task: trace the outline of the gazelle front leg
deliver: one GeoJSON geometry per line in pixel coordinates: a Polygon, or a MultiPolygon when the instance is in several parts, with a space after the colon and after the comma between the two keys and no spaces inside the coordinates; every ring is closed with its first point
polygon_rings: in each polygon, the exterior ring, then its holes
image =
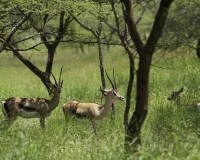
{"type": "Polygon", "coordinates": [[[95,135],[97,135],[97,128],[96,130],[97,125],[94,120],[91,120],[92,125],[95,135]]]}
{"type": "Polygon", "coordinates": [[[40,115],[40,124],[42,129],[45,129],[45,116],[44,115],[40,115]]]}
{"type": "Polygon", "coordinates": [[[63,108],[62,107],[65,118],[65,122],[68,123],[71,116],[70,111],[69,113],[69,109],[65,109],[63,108]]]}

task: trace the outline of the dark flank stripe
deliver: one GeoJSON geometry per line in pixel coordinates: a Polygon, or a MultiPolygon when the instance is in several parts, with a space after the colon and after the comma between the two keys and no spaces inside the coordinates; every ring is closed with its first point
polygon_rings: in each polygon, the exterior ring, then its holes
{"type": "Polygon", "coordinates": [[[76,110],[73,110],[72,113],[73,115],[80,119],[87,118],[89,116],[81,114],[77,113],[76,114],[76,110]]]}
{"type": "Polygon", "coordinates": [[[31,112],[39,110],[37,108],[33,108],[26,106],[22,105],[24,104],[19,104],[19,108],[23,109],[28,112],[31,112]]]}

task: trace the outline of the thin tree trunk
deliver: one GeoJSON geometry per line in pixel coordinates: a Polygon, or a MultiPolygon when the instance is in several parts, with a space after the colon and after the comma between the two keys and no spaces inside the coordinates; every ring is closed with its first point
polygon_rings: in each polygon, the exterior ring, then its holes
{"type": "Polygon", "coordinates": [[[134,112],[128,125],[126,138],[125,139],[125,148],[127,152],[130,148],[129,149],[129,144],[133,142],[133,139],[135,143],[131,146],[131,150],[137,150],[138,147],[136,146],[141,145],[141,139],[140,135],[142,126],[144,122],[148,112],[148,98],[149,94],[148,91],[149,77],[151,61],[151,56],[147,54],[141,54],[144,56],[140,56],[139,67],[137,71],[137,76],[136,103],[136,107],[134,112]]]}
{"type": "Polygon", "coordinates": [[[196,52],[199,59],[200,59],[200,38],[199,38],[197,43],[197,47],[196,52]]]}
{"type": "MultiPolygon", "coordinates": [[[[129,123],[125,127],[125,151],[129,152],[130,151],[134,152],[138,150],[138,145],[141,145],[141,129],[144,122],[146,118],[148,111],[148,99],[149,93],[148,89],[150,69],[153,54],[155,50],[158,41],[160,37],[166,21],[168,13],[169,8],[173,0],[161,0],[159,8],[149,37],[147,41],[146,45],[144,45],[141,39],[135,23],[134,16],[134,8],[132,0],[122,0],[122,7],[124,11],[125,9],[124,15],[126,23],[128,27],[130,36],[132,40],[135,45],[137,52],[139,55],[139,62],[138,66],[137,75],[136,104],[135,111],[134,111],[129,123]]],[[[127,99],[127,104],[126,108],[128,108],[125,112],[126,116],[128,111],[127,110],[130,108],[129,104],[130,100],[127,99]]],[[[116,23],[119,24],[119,18],[116,16],[116,23]]],[[[127,124],[127,116],[124,117],[125,124],[127,124]]],[[[113,7],[115,15],[117,15],[114,7],[113,7]]],[[[126,96],[130,99],[131,97],[126,96]]],[[[132,52],[127,52],[130,54],[132,52]]],[[[119,33],[119,37],[121,37],[120,35],[119,33]]],[[[130,84],[130,79],[129,82],[130,84]]]]}

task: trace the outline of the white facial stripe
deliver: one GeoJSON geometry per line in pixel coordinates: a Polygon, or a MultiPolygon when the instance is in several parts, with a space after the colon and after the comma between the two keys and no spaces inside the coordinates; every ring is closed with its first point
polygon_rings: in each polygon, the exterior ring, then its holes
{"type": "Polygon", "coordinates": [[[117,94],[114,90],[113,92],[113,95],[116,96],[117,96],[117,94]]]}

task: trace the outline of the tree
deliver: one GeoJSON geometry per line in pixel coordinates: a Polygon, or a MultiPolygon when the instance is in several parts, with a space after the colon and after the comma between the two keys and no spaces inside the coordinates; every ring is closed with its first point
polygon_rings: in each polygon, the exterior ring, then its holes
{"type": "Polygon", "coordinates": [[[150,68],[154,52],[159,39],[161,36],[163,28],[164,28],[170,6],[174,0],[160,0],[160,4],[155,17],[154,23],[148,38],[145,44],[141,39],[137,28],[135,22],[133,0],[122,0],[121,3],[125,23],[128,27],[129,34],[136,50],[134,55],[134,50],[130,46],[127,41],[124,37],[124,34],[120,31],[122,31],[120,24],[120,18],[118,12],[116,8],[116,4],[113,0],[111,3],[115,18],[116,23],[118,30],[118,34],[121,41],[125,49],[128,54],[130,65],[130,74],[126,97],[127,99],[126,103],[126,107],[124,115],[125,135],[125,151],[133,150],[137,150],[137,146],[141,144],[141,129],[144,122],[146,118],[148,111],[149,84],[149,80],[150,68]],[[136,81],[137,85],[136,90],[136,103],[135,110],[129,122],[128,116],[131,104],[131,97],[132,99],[131,92],[132,92],[134,76],[136,73],[136,81]],[[138,70],[135,69],[135,63],[134,63],[136,53],[139,57],[138,70]],[[130,148],[129,147],[130,144],[132,144],[130,148]]]}
{"type": "MultiPolygon", "coordinates": [[[[1,17],[2,21],[0,30],[2,34],[1,35],[1,39],[2,43],[0,51],[5,50],[12,51],[15,56],[27,67],[34,73],[39,77],[49,91],[49,85],[46,84],[51,83],[50,78],[55,52],[58,45],[61,40],[65,35],[67,29],[72,20],[70,16],[65,13],[67,12],[54,10],[51,9],[51,13],[45,9],[49,8],[53,8],[54,4],[49,2],[45,1],[38,3],[32,2],[28,3],[24,3],[20,1],[18,3],[5,1],[5,2],[1,4],[1,9],[5,11],[4,15],[1,17]],[[45,44],[44,45],[47,49],[47,57],[46,68],[44,72],[38,69],[30,60],[23,56],[24,55],[20,52],[35,49],[37,52],[37,46],[41,44],[45,44]],[[53,34],[55,35],[55,39],[51,41],[48,40],[48,35],[52,33],[45,32],[45,28],[47,23],[53,18],[58,19],[58,27],[53,29],[57,30],[53,34]],[[39,35],[42,41],[28,48],[24,48],[24,45],[19,45],[23,42],[29,43],[30,39],[34,39],[34,38],[39,35]],[[19,33],[23,33],[25,36],[18,37],[15,41],[11,40],[19,33]],[[31,33],[36,31],[35,36],[31,33]],[[6,15],[11,15],[12,19],[8,16],[6,15]],[[11,2],[12,6],[8,7],[11,2]],[[29,34],[28,38],[25,33],[29,34]],[[8,8],[4,9],[6,5],[8,8]],[[10,28],[12,28],[11,33],[10,28]]],[[[58,9],[63,3],[58,3],[58,9]]]]}

